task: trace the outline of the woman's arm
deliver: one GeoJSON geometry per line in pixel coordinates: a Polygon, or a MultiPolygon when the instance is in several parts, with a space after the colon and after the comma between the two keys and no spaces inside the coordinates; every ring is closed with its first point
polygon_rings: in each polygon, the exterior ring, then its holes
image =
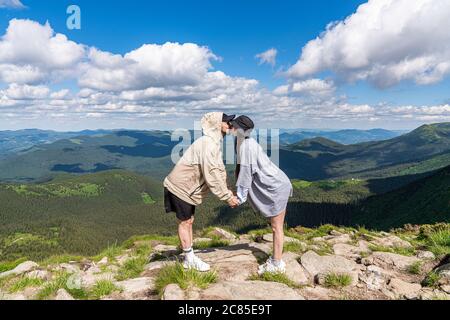
{"type": "Polygon", "coordinates": [[[237,193],[236,195],[239,201],[239,205],[241,205],[247,201],[247,199],[248,193],[252,183],[253,177],[252,170],[251,166],[245,165],[240,165],[239,172],[239,174],[236,185],[237,189],[237,193]]]}

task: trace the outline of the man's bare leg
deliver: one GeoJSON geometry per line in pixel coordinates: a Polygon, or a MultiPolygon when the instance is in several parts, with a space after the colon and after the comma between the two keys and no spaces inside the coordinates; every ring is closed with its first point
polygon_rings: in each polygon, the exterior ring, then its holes
{"type": "Polygon", "coordinates": [[[275,217],[271,218],[271,223],[273,234],[273,259],[277,261],[281,261],[283,252],[284,236],[284,222],[286,211],[285,209],[282,213],[275,217]]]}
{"type": "Polygon", "coordinates": [[[178,234],[180,242],[180,244],[183,250],[188,249],[192,247],[192,227],[194,219],[193,215],[190,219],[184,221],[180,220],[178,220],[178,234]]]}

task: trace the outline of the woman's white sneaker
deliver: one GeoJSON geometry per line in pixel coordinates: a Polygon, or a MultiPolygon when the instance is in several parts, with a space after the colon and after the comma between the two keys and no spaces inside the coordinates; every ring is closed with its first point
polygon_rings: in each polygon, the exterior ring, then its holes
{"type": "Polygon", "coordinates": [[[194,269],[201,272],[205,272],[210,270],[210,265],[206,263],[196,256],[195,256],[191,259],[185,259],[185,261],[183,263],[183,267],[186,269],[194,269]]]}
{"type": "Polygon", "coordinates": [[[258,272],[259,276],[265,273],[285,273],[286,271],[286,265],[284,261],[282,260],[277,263],[271,258],[269,258],[265,264],[259,266],[258,272]]]}

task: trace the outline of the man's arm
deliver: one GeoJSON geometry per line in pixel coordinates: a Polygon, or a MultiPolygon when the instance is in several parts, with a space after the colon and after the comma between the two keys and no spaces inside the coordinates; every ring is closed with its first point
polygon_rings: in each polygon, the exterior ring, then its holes
{"type": "Polygon", "coordinates": [[[201,167],[205,181],[212,193],[220,199],[220,200],[229,202],[230,206],[232,205],[236,205],[237,203],[232,191],[228,189],[227,182],[225,167],[223,163],[221,157],[219,161],[218,158],[214,153],[214,150],[209,150],[205,151],[201,167]]]}

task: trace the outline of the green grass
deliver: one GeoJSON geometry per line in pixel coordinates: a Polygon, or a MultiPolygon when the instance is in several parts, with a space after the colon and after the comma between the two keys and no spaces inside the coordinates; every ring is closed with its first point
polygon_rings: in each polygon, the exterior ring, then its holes
{"type": "Polygon", "coordinates": [[[124,249],[123,247],[118,245],[117,242],[111,245],[107,245],[109,246],[97,255],[93,257],[94,262],[95,261],[98,261],[105,257],[109,258],[108,259],[108,261],[114,261],[116,256],[120,255],[124,249]]]}
{"type": "Polygon", "coordinates": [[[282,272],[276,273],[266,272],[262,274],[261,275],[255,274],[249,277],[249,280],[257,281],[257,280],[261,281],[276,282],[284,284],[292,288],[298,288],[300,287],[287,277],[285,273],[280,273],[282,272]]]}
{"type": "Polygon", "coordinates": [[[428,273],[424,280],[422,281],[422,285],[426,287],[438,288],[436,287],[438,287],[440,278],[441,278],[439,274],[433,271],[429,273],[428,273]]]}
{"type": "Polygon", "coordinates": [[[438,256],[449,254],[450,254],[450,228],[446,229],[444,229],[438,230],[429,234],[426,242],[428,245],[428,249],[438,256]]]}
{"type": "Polygon", "coordinates": [[[66,263],[70,263],[68,262],[73,261],[80,262],[81,261],[85,258],[81,256],[69,255],[56,255],[45,259],[40,262],[40,265],[45,267],[46,266],[59,264],[66,263]]]}
{"type": "Polygon", "coordinates": [[[21,277],[11,285],[8,289],[10,293],[13,293],[21,291],[29,287],[37,287],[41,286],[44,282],[44,280],[37,278],[33,278],[25,276],[24,276],[22,277],[21,277]]]}
{"type": "Polygon", "coordinates": [[[225,247],[230,245],[230,243],[228,240],[218,239],[211,239],[213,240],[205,241],[198,241],[194,243],[194,249],[205,249],[210,248],[225,247]]]}
{"type": "Polygon", "coordinates": [[[286,252],[292,252],[300,254],[305,252],[307,248],[306,249],[302,243],[294,242],[285,242],[283,246],[283,250],[286,252]]]}
{"type": "Polygon", "coordinates": [[[413,256],[415,253],[415,249],[412,247],[408,248],[398,247],[390,247],[378,245],[371,244],[370,246],[369,244],[369,249],[374,252],[386,252],[393,253],[406,256],[413,256]]]}
{"type": "Polygon", "coordinates": [[[145,241],[149,241],[147,242],[153,241],[161,243],[168,245],[175,245],[175,246],[179,245],[179,240],[177,236],[170,236],[150,235],[141,235],[137,236],[134,236],[125,241],[122,245],[123,248],[128,249],[133,247],[135,243],[136,242],[140,241],[144,242],[145,241]]]}
{"type": "Polygon", "coordinates": [[[193,286],[203,289],[207,287],[211,284],[217,282],[217,274],[214,270],[206,272],[199,272],[193,269],[185,269],[181,263],[176,263],[176,264],[163,267],[159,272],[155,280],[155,288],[159,296],[162,296],[165,287],[170,284],[178,284],[181,289],[185,290],[190,287],[193,286]]]}
{"type": "Polygon", "coordinates": [[[421,273],[422,269],[422,262],[420,261],[418,261],[412,264],[407,267],[407,271],[411,274],[413,274],[417,275],[421,273]]]}
{"type": "Polygon", "coordinates": [[[113,282],[108,280],[99,280],[101,281],[97,281],[97,282],[89,293],[89,295],[90,299],[94,299],[96,300],[100,299],[105,296],[109,295],[114,292],[116,291],[120,291],[120,289],[116,286],[115,286],[113,282]]]}
{"type": "Polygon", "coordinates": [[[148,193],[144,192],[141,193],[141,194],[143,202],[145,203],[143,204],[152,204],[156,203],[156,202],[148,193]]]}
{"type": "Polygon", "coordinates": [[[313,183],[308,181],[302,180],[292,180],[292,184],[295,189],[300,189],[309,188],[312,184],[313,183]]]}
{"type": "Polygon", "coordinates": [[[342,288],[348,286],[352,283],[352,279],[350,275],[346,274],[342,274],[330,273],[325,276],[324,282],[324,286],[330,288],[342,288]]]}
{"type": "Polygon", "coordinates": [[[42,196],[49,195],[59,197],[71,197],[75,196],[88,197],[94,197],[99,196],[103,188],[100,185],[91,183],[75,183],[69,184],[53,184],[31,185],[8,185],[6,188],[15,192],[20,195],[29,196],[42,196]]]}
{"type": "Polygon", "coordinates": [[[144,267],[148,261],[148,257],[141,256],[139,257],[132,258],[128,260],[119,268],[118,273],[116,277],[116,279],[120,281],[128,279],[137,277],[144,271],[144,267]]]}
{"type": "Polygon", "coordinates": [[[0,273],[2,273],[8,271],[9,271],[15,268],[20,264],[26,261],[28,259],[24,258],[20,258],[20,259],[10,262],[1,262],[0,265],[0,273]]]}
{"type": "Polygon", "coordinates": [[[46,283],[36,296],[38,300],[44,300],[50,298],[56,294],[59,289],[65,289],[70,295],[76,299],[88,299],[88,292],[81,288],[79,289],[68,288],[68,282],[71,275],[66,272],[62,272],[57,274],[55,279],[51,281],[46,283]]]}

